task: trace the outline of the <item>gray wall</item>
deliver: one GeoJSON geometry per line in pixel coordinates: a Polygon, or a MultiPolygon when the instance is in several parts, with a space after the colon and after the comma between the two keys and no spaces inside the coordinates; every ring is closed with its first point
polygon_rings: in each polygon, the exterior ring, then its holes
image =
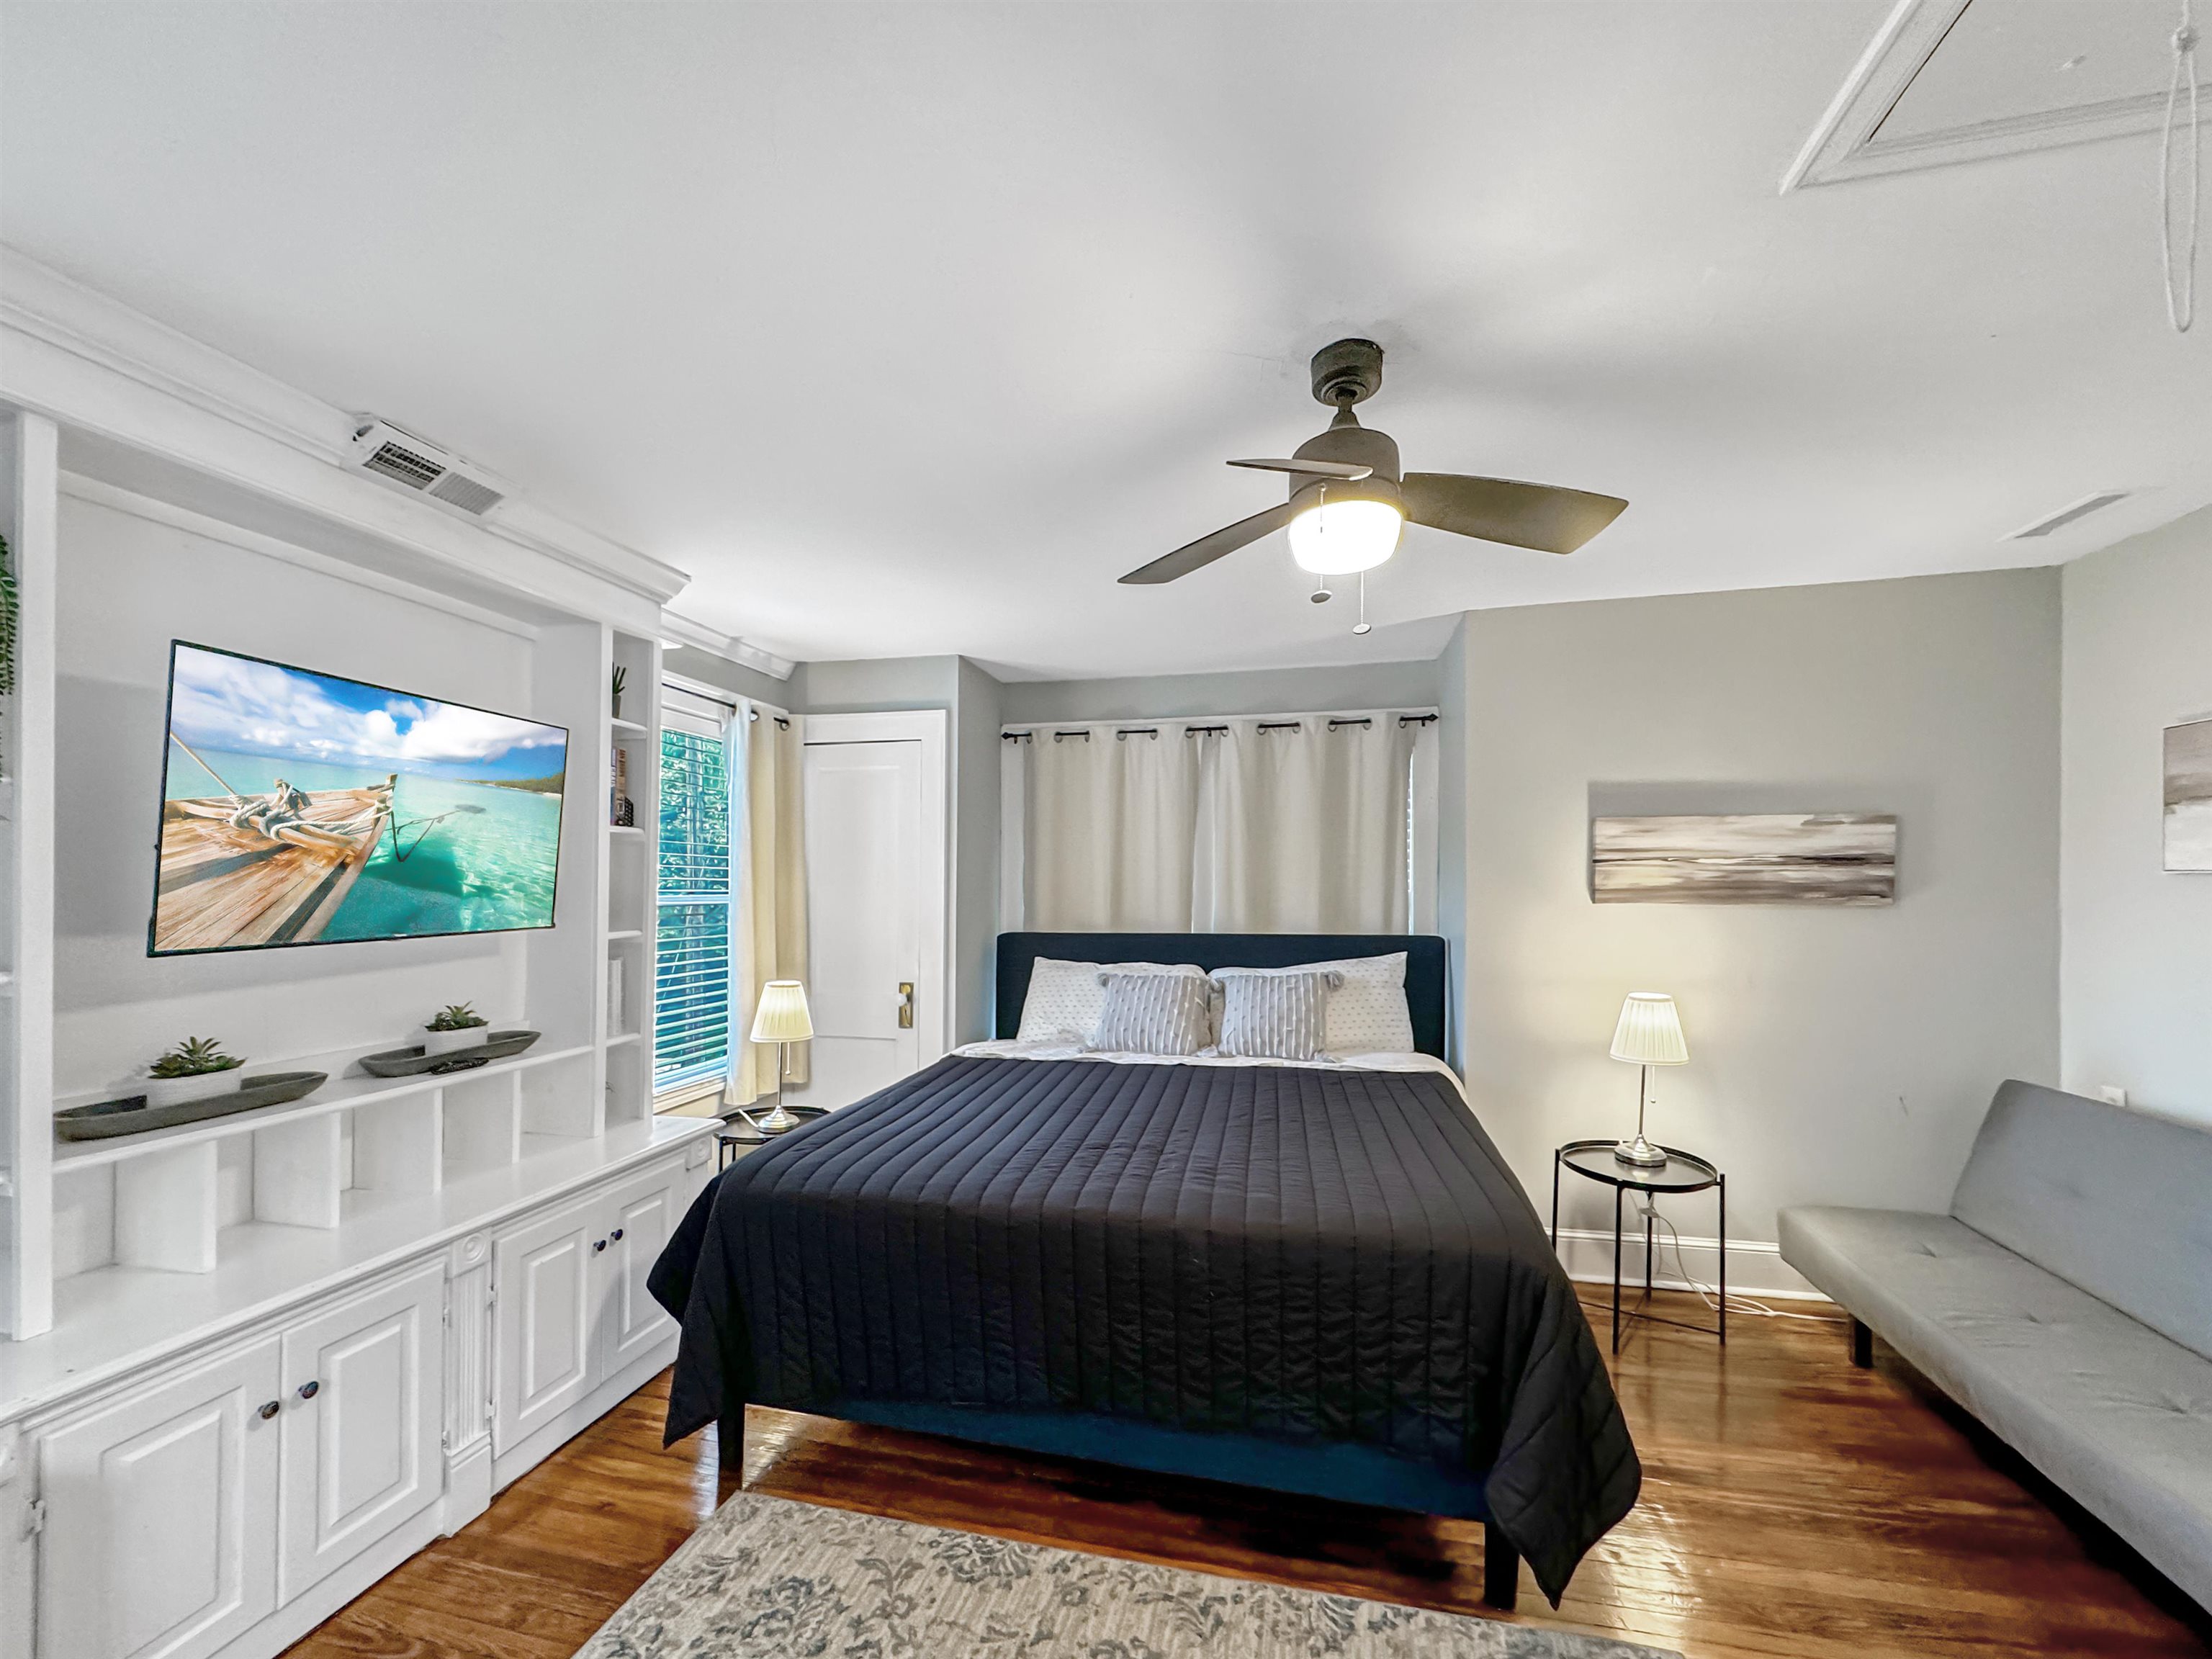
{"type": "Polygon", "coordinates": [[[1448,945],[1448,1004],[1447,1060],[1456,1069],[1465,1064],[1461,1012],[1463,1006],[1468,940],[1467,919],[1469,714],[1468,695],[1469,617],[1463,617],[1436,664],[1439,717],[1437,723],[1437,926],[1448,945]]]}
{"type": "Polygon", "coordinates": [[[999,747],[1003,686],[979,665],[963,658],[959,662],[953,730],[955,1018],[957,1041],[967,1042],[990,1036],[998,921],[1000,784],[999,747]]]}
{"type": "Polygon", "coordinates": [[[1438,699],[1438,662],[1433,659],[1302,668],[1107,679],[1006,682],[1003,687],[1004,720],[1007,722],[1183,717],[1206,714],[1240,715],[1432,704],[1438,699]]]}
{"type": "MultiPolygon", "coordinates": [[[[1606,1054],[1622,995],[1638,988],[1672,992],[1682,1012],[1692,1063],[1658,1073],[1653,1138],[1714,1155],[1730,1175],[1731,1234],[1754,1243],[1729,1262],[1739,1284],[1790,1284],[1770,1253],[1777,1207],[1796,1201],[1942,1209],[1996,1084],[2009,1075],[2051,1082],[2057,1073],[2059,576],[2044,569],[1472,612],[1464,635],[1468,744],[1464,1056],[1473,1102],[1531,1194],[1547,1204],[1556,1145],[1632,1129],[1637,1073],[1606,1054]],[[1876,908],[1592,904],[1587,892],[1587,825],[1593,811],[1893,811],[1902,819],[1899,902],[1876,908]]],[[[1570,1184],[1566,1224],[1610,1228],[1601,1188],[1570,1184]]],[[[1711,1237],[1712,1209],[1704,1194],[1662,1206],[1686,1235],[1711,1237]]]]}
{"type": "Polygon", "coordinates": [[[2086,1094],[2107,1083],[2126,1088],[2132,1105],[2212,1123],[2212,875],[2162,872],[2161,732],[2166,725],[2212,715],[2212,507],[2065,567],[2061,1008],[2064,1086],[2086,1094]]]}
{"type": "Polygon", "coordinates": [[[953,655],[910,658],[813,662],[799,664],[791,683],[797,702],[793,706],[806,713],[870,712],[921,708],[953,708],[957,696],[960,659],[953,655]]]}

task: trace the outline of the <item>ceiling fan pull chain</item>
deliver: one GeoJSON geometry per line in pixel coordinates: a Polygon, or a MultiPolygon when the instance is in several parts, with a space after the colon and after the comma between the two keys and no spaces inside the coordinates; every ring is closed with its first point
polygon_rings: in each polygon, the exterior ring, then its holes
{"type": "Polygon", "coordinates": [[[1352,629],[1354,635],[1364,635],[1371,631],[1371,626],[1366,619],[1364,606],[1364,591],[1365,574],[1364,570],[1358,574],[1358,618],[1352,629]]]}
{"type": "Polygon", "coordinates": [[[2202,194],[2198,82],[2195,56],[2198,36],[2191,19],[2191,0],[2181,0],[2181,21],[2172,37],[2173,64],[2161,133],[2160,167],[2160,244],[2166,303],[2171,324],[2177,332],[2187,332],[2192,325],[2202,194]],[[2173,142],[2179,102],[2185,82],[2188,94],[2187,204],[2185,245],[2176,273],[2173,142]]]}

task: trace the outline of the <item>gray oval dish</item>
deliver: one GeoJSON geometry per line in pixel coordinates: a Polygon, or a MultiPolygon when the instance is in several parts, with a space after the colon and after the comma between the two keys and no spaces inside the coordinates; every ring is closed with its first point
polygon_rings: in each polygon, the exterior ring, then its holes
{"type": "Polygon", "coordinates": [[[362,1071],[371,1076],[393,1078],[428,1074],[441,1074],[471,1069],[524,1052],[539,1040],[542,1034],[534,1030],[511,1030],[491,1032],[483,1044],[431,1056],[420,1046],[386,1051],[363,1057],[359,1063],[362,1071]]]}
{"type": "Polygon", "coordinates": [[[326,1082],[328,1074],[319,1071],[250,1074],[234,1090],[168,1106],[149,1107],[143,1094],[64,1110],[54,1115],[57,1135],[63,1140],[84,1140],[110,1138],[228,1115],[238,1112],[301,1100],[326,1082]]]}

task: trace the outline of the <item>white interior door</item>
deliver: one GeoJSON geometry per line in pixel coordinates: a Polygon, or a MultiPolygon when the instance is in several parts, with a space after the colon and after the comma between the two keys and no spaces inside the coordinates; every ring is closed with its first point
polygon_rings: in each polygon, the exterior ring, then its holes
{"type": "Polygon", "coordinates": [[[847,1104],[913,1073],[923,1059],[919,1020],[924,972],[922,939],[925,905],[941,904],[941,881],[924,882],[924,745],[919,739],[817,741],[811,725],[804,754],[811,1011],[814,1029],[809,1084],[791,1092],[794,1102],[833,1107],[847,1104]]]}
{"type": "Polygon", "coordinates": [[[275,1609],[276,1491],[280,1428],[278,1341],[274,1338],[150,1389],[131,1390],[41,1438],[40,1480],[48,1514],[40,1558],[38,1650],[41,1659],[198,1659],[220,1649],[275,1609]]]}
{"type": "Polygon", "coordinates": [[[444,1267],[441,1261],[369,1296],[345,1303],[287,1332],[283,1339],[283,1403],[280,1593],[287,1601],[435,1501],[443,1489],[440,1462],[444,1267]]]}

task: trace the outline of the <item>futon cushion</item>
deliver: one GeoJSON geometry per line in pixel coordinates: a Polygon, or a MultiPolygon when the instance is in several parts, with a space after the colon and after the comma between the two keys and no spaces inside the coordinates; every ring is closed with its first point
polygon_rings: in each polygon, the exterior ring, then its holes
{"type": "Polygon", "coordinates": [[[1915,1212],[1803,1206],[1783,1210],[1778,1222],[1784,1259],[1890,1342],[1913,1364],[2199,1601],[2212,1607],[2212,1363],[1950,1217],[1915,1212]]]}
{"type": "Polygon", "coordinates": [[[1976,1231],[2100,1298],[2202,1357],[2212,1359],[2212,1133],[2051,1089],[2009,1080],[1997,1092],[1954,1194],[1950,1213],[1976,1231]]]}
{"type": "Polygon", "coordinates": [[[1203,977],[1167,974],[1103,973],[1104,1000],[1091,1048],[1099,1051],[1170,1055],[1194,1054],[1208,1044],[1211,982],[1203,977]]]}

